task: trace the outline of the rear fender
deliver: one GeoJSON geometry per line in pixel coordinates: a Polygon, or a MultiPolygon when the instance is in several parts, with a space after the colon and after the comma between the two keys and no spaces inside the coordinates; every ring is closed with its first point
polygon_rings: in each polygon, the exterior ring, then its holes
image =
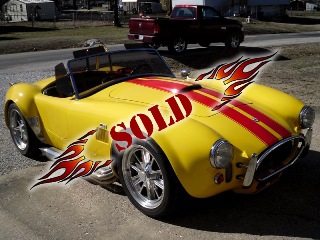
{"type": "Polygon", "coordinates": [[[32,84],[24,83],[19,83],[12,86],[11,86],[7,92],[5,102],[5,110],[4,108],[5,114],[5,121],[8,128],[9,126],[9,122],[7,114],[8,108],[11,103],[15,103],[18,107],[29,124],[30,125],[29,121],[28,120],[32,117],[39,116],[36,105],[34,99],[37,94],[41,93],[41,89],[37,86],[32,84]]]}

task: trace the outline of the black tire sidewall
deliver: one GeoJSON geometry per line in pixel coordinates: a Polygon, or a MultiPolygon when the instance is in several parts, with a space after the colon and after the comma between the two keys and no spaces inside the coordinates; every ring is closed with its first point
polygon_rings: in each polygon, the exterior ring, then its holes
{"type": "Polygon", "coordinates": [[[127,196],[134,206],[146,215],[150,217],[157,218],[163,216],[172,211],[172,206],[174,201],[173,198],[174,198],[175,180],[172,170],[166,156],[158,145],[151,139],[143,141],[139,139],[135,139],[130,147],[118,155],[117,160],[117,167],[119,175],[120,181],[127,196]],[[131,194],[124,180],[122,169],[122,164],[125,156],[124,152],[126,151],[130,151],[133,145],[140,145],[147,149],[153,156],[153,157],[157,159],[157,162],[161,170],[164,182],[164,196],[160,205],[153,209],[149,209],[144,207],[139,204],[131,194]]]}
{"type": "Polygon", "coordinates": [[[232,38],[235,37],[239,38],[239,41],[240,39],[240,35],[237,33],[230,33],[227,38],[226,43],[225,41],[225,45],[227,48],[238,49],[240,45],[240,41],[239,42],[237,46],[235,47],[233,47],[231,43],[232,43],[232,38]]]}
{"type": "Polygon", "coordinates": [[[187,49],[187,44],[188,46],[186,39],[183,37],[176,37],[172,39],[168,45],[168,48],[169,52],[170,52],[174,54],[180,54],[186,51],[187,49]],[[178,52],[175,49],[175,43],[178,39],[182,39],[184,42],[185,47],[184,48],[182,51],[178,52]]]}
{"type": "Polygon", "coordinates": [[[36,137],[32,131],[22,113],[18,107],[15,103],[12,103],[8,108],[7,114],[8,118],[10,134],[14,143],[15,146],[22,155],[29,157],[33,157],[37,155],[39,155],[40,151],[38,147],[39,140],[36,137]],[[14,136],[11,127],[10,117],[11,111],[17,111],[26,127],[25,126],[25,130],[27,135],[27,144],[25,149],[23,150],[18,147],[14,139],[14,136]]]}

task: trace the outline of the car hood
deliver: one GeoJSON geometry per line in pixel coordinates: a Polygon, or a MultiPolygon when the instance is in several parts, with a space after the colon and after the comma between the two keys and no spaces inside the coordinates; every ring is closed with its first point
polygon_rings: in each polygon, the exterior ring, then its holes
{"type": "MultiPolygon", "coordinates": [[[[199,100],[195,98],[201,97],[199,90],[203,90],[204,91],[209,89],[204,88],[198,84],[185,81],[162,77],[148,77],[146,78],[141,78],[127,81],[124,83],[118,85],[118,87],[111,91],[109,95],[110,97],[115,99],[139,103],[149,105],[158,105],[162,108],[169,108],[169,107],[165,100],[177,94],[183,94],[190,98],[188,99],[194,100],[192,115],[196,116],[205,117],[212,116],[218,112],[212,112],[208,107],[203,104],[198,104],[199,100]]],[[[215,96],[213,100],[209,104],[218,103],[221,94],[215,91],[215,96]]],[[[209,97],[207,100],[209,101],[209,97]]]]}
{"type": "Polygon", "coordinates": [[[109,96],[118,101],[125,101],[149,106],[158,105],[162,108],[170,110],[166,100],[172,96],[180,93],[188,97],[192,103],[192,111],[190,118],[208,126],[223,137],[233,142],[239,142],[239,136],[242,136],[243,142],[239,145],[249,145],[253,142],[259,142],[259,148],[262,149],[273,144],[282,139],[295,134],[294,127],[295,126],[290,115],[297,116],[299,111],[287,112],[286,118],[282,112],[268,103],[263,99],[259,100],[256,96],[263,92],[267,94],[279,94],[280,99],[289,97],[273,89],[257,87],[252,87],[251,91],[247,91],[238,98],[218,109],[214,111],[214,107],[220,104],[223,93],[220,88],[206,87],[200,85],[195,82],[191,82],[161,77],[148,77],[130,80],[120,84],[111,91],[109,96]],[[255,94],[249,93],[254,92],[255,94]]]}

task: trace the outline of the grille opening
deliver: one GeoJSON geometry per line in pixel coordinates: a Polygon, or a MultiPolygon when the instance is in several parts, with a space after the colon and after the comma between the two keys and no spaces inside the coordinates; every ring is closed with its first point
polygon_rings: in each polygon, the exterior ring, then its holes
{"type": "MultiPolygon", "coordinates": [[[[291,163],[291,162],[295,160],[298,154],[301,150],[301,139],[296,138],[289,141],[287,141],[275,147],[274,148],[262,161],[259,166],[256,172],[256,179],[262,179],[266,177],[276,171],[291,163]]],[[[263,156],[266,152],[270,151],[273,147],[270,148],[261,153],[259,157],[263,156]]]]}
{"type": "Polygon", "coordinates": [[[281,173],[278,173],[276,174],[268,179],[269,180],[262,181],[258,183],[257,188],[256,186],[257,191],[260,191],[264,189],[270,185],[276,182],[277,180],[278,182],[278,180],[281,175],[281,173]]]}

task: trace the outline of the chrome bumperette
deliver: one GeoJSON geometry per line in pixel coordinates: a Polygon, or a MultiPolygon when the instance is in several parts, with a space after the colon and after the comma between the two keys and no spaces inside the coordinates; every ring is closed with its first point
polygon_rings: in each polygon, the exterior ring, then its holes
{"type": "Polygon", "coordinates": [[[249,187],[252,183],[255,173],[257,166],[257,162],[258,156],[255,154],[253,154],[251,158],[248,166],[247,169],[244,179],[243,184],[244,187],[249,187]]]}
{"type": "Polygon", "coordinates": [[[264,152],[259,157],[255,154],[253,154],[250,160],[244,179],[243,186],[248,188],[252,183],[255,178],[258,181],[265,181],[286,169],[287,168],[292,165],[298,160],[301,155],[303,151],[311,142],[312,128],[309,128],[304,136],[303,134],[296,136],[292,136],[282,140],[272,146],[264,152]],[[257,174],[257,172],[262,163],[266,160],[268,156],[280,147],[289,142],[292,142],[293,148],[290,154],[290,159],[286,160],[285,158],[279,165],[283,165],[286,161],[285,165],[277,168],[270,172],[266,174],[257,174]],[[295,147],[296,151],[293,153],[295,147]]]}

